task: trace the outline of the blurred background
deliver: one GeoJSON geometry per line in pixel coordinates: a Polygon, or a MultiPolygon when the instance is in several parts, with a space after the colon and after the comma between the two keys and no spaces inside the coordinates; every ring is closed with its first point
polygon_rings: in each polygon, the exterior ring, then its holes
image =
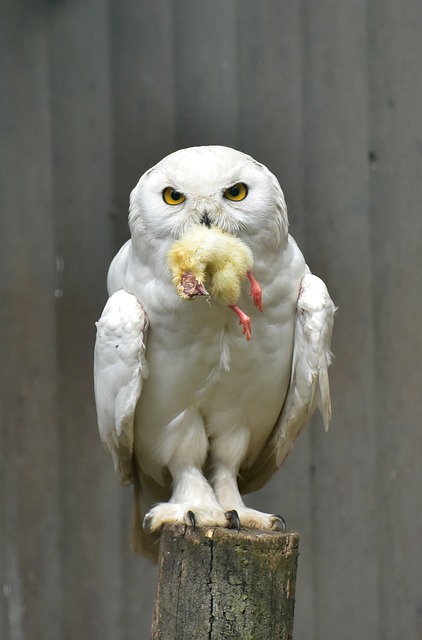
{"type": "Polygon", "coordinates": [[[301,537],[294,640],[416,640],[422,637],[421,506],[422,464],[422,81],[422,3],[418,0],[258,0],[3,0],[0,7],[1,120],[0,385],[1,395],[0,470],[0,637],[9,640],[130,640],[148,638],[157,569],[128,551],[127,540],[132,491],[119,486],[97,433],[92,384],[92,360],[95,326],[106,300],[106,273],[111,258],[127,237],[128,194],[144,171],[177,147],[219,143],[247,152],[268,166],[279,178],[288,203],[291,233],[299,243],[312,270],[324,279],[339,309],[334,335],[332,379],[333,422],[327,435],[318,417],[300,439],[285,465],[264,490],[250,497],[253,506],[282,514],[301,537]]]}

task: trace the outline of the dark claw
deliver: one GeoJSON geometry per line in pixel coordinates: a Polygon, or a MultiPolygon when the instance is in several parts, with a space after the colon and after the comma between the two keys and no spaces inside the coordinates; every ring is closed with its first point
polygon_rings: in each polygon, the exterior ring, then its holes
{"type": "Polygon", "coordinates": [[[239,532],[240,532],[241,525],[239,516],[237,511],[233,509],[234,510],[227,511],[225,514],[226,519],[227,517],[228,523],[228,527],[232,529],[236,529],[238,533],[239,532]]]}
{"type": "Polygon", "coordinates": [[[274,521],[272,527],[272,529],[276,531],[280,531],[284,533],[286,532],[286,522],[283,516],[275,514],[273,514],[274,521]]]}
{"type": "Polygon", "coordinates": [[[196,517],[193,511],[189,510],[187,513],[192,529],[193,532],[195,532],[196,528],[196,517]]]}
{"type": "Polygon", "coordinates": [[[143,528],[146,533],[150,533],[152,519],[152,515],[146,514],[143,521],[143,528]]]}

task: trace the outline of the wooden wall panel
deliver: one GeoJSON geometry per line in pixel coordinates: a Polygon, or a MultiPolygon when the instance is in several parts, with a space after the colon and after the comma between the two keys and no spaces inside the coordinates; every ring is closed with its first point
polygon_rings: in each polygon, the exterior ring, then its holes
{"type": "Polygon", "coordinates": [[[253,0],[245,0],[238,5],[238,62],[239,122],[240,132],[238,145],[241,150],[251,154],[270,168],[278,177],[286,196],[292,233],[303,246],[302,222],[303,218],[303,85],[303,24],[299,3],[279,2],[275,0],[268,0],[258,3],[253,0]]]}
{"type": "Polygon", "coordinates": [[[116,541],[120,533],[118,505],[118,488],[107,465],[98,436],[93,402],[92,359],[96,320],[101,312],[105,297],[105,275],[111,251],[111,120],[108,3],[100,0],[88,3],[76,1],[52,4],[50,14],[50,70],[53,146],[53,164],[56,252],[62,267],[61,292],[57,302],[58,386],[61,485],[62,615],[65,638],[119,638],[120,628],[121,559],[116,541]]]}
{"type": "Polygon", "coordinates": [[[370,8],[371,47],[370,54],[371,156],[372,160],[370,213],[371,225],[371,250],[373,262],[373,306],[376,376],[373,402],[376,408],[377,452],[378,537],[381,637],[390,640],[399,637],[419,637],[422,632],[422,580],[418,565],[422,515],[420,507],[422,480],[421,456],[422,446],[422,375],[421,371],[422,351],[421,327],[422,323],[421,273],[422,239],[421,203],[422,199],[422,87],[420,65],[422,57],[422,6],[418,1],[408,0],[401,4],[373,2],[370,8]]]}
{"type": "Polygon", "coordinates": [[[228,146],[236,146],[238,141],[238,83],[236,25],[236,4],[232,1],[218,0],[198,3],[194,0],[181,0],[174,3],[173,17],[175,69],[174,87],[176,103],[176,142],[178,148],[210,144],[220,144],[228,146]]]}
{"type": "Polygon", "coordinates": [[[58,485],[58,438],[55,407],[56,375],[54,247],[48,87],[48,37],[46,13],[22,2],[6,2],[1,6],[0,29],[2,96],[1,102],[0,201],[1,208],[0,295],[0,368],[1,427],[0,520],[0,579],[1,585],[0,636],[7,639],[38,638],[53,640],[61,636],[60,601],[60,565],[59,542],[60,519],[58,485]]]}
{"type": "Polygon", "coordinates": [[[143,173],[166,155],[177,148],[175,122],[176,118],[175,107],[176,102],[175,89],[176,84],[174,43],[176,38],[173,1],[169,0],[158,2],[151,0],[127,0],[123,3],[118,0],[113,0],[111,4],[110,23],[109,28],[111,40],[112,99],[113,167],[113,246],[116,251],[129,236],[127,222],[129,195],[143,173]]]}
{"type": "Polygon", "coordinates": [[[366,2],[331,2],[318,3],[306,2],[303,6],[305,29],[304,37],[305,163],[305,223],[308,261],[311,268],[325,280],[339,309],[333,343],[335,358],[331,376],[333,403],[332,428],[327,436],[321,429],[312,429],[313,542],[312,547],[315,565],[316,638],[349,639],[357,637],[374,638],[378,633],[377,571],[378,567],[375,520],[374,469],[376,439],[372,404],[373,366],[372,285],[368,201],[368,128],[366,60],[366,2]]]}

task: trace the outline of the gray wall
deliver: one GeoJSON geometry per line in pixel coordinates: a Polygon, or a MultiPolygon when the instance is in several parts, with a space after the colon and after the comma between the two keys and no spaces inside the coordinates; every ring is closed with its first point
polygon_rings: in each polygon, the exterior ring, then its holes
{"type": "Polygon", "coordinates": [[[303,249],[313,271],[325,279],[339,310],[333,345],[336,358],[332,371],[333,423],[327,436],[318,418],[301,438],[282,470],[261,493],[251,497],[253,505],[284,514],[290,527],[301,533],[295,640],[415,640],[422,635],[422,592],[420,559],[422,454],[422,214],[422,3],[418,0],[237,0],[122,0],[3,0],[0,7],[1,87],[1,254],[0,258],[1,410],[0,636],[8,640],[130,640],[148,638],[156,569],[129,553],[126,546],[131,491],[119,486],[97,436],[91,370],[95,326],[106,298],[105,275],[112,254],[127,237],[127,197],[141,173],[167,153],[185,145],[221,143],[246,151],[269,166],[281,181],[289,207],[291,230],[303,249]]]}

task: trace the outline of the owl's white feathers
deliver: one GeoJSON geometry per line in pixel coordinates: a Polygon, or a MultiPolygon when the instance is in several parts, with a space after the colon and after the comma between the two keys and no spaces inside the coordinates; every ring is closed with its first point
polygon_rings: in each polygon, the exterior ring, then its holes
{"type": "Polygon", "coordinates": [[[334,307],[323,281],[310,273],[294,240],[287,234],[288,223],[283,194],[275,177],[266,168],[245,154],[223,147],[198,147],[173,153],[143,175],[131,195],[130,214],[131,240],[123,246],[110,267],[108,282],[110,298],[99,321],[95,354],[95,393],[101,437],[112,455],[118,477],[124,482],[135,481],[135,503],[132,538],[134,549],[152,556],[158,551],[152,536],[166,522],[190,522],[193,512],[198,524],[232,526],[234,512],[243,526],[265,528],[280,527],[279,517],[246,508],[239,493],[260,488],[284,460],[295,439],[318,405],[327,427],[331,414],[328,375],[334,307]],[[178,296],[166,256],[174,243],[203,222],[238,238],[252,251],[254,276],[262,288],[264,314],[257,309],[249,295],[248,280],[242,282],[239,303],[252,320],[252,340],[245,342],[233,312],[217,300],[201,298],[183,300],[178,296]],[[247,196],[240,201],[230,201],[225,194],[236,183],[247,185],[247,196]],[[168,186],[185,198],[180,204],[168,205],[161,194],[168,186]]]}
{"type": "Polygon", "coordinates": [[[135,296],[121,289],[110,297],[97,324],[97,334],[94,358],[94,377],[98,424],[101,439],[112,457],[117,476],[123,484],[131,484],[133,480],[133,468],[134,416],[137,402],[141,393],[143,380],[147,375],[147,367],[145,359],[145,342],[148,326],[148,318],[135,296]]]}

